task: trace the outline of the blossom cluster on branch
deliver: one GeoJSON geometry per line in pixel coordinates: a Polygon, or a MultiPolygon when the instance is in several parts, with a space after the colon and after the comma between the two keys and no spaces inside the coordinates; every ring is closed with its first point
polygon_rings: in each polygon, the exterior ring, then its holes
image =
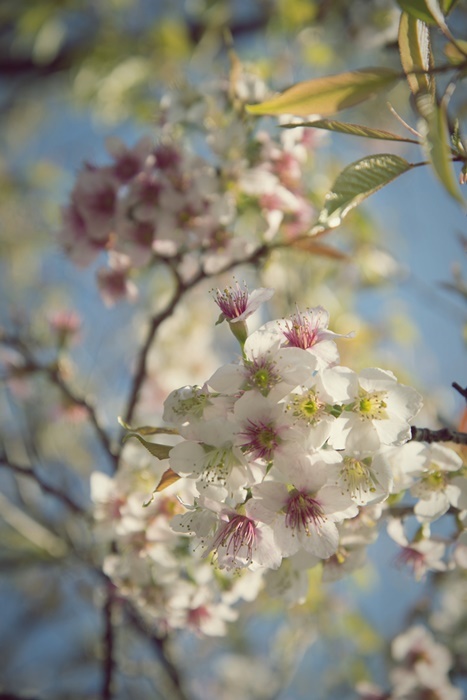
{"type": "Polygon", "coordinates": [[[268,288],[249,293],[238,285],[215,292],[215,300],[241,347],[241,360],[221,366],[202,386],[186,386],[172,392],[165,401],[163,418],[167,427],[152,430],[179,435],[173,447],[147,441],[143,436],[151,433],[151,428],[129,432],[159,458],[164,473],[150,503],[143,510],[144,490],[134,488],[132,474],[121,470],[115,478],[94,474],[93,489],[97,518],[112,526],[117,549],[106,558],[105,570],[124,594],[136,599],[143,610],[164,629],[187,627],[209,634],[223,634],[226,622],[237,614],[231,605],[241,599],[254,599],[263,585],[274,595],[282,595],[288,603],[303,603],[309,590],[308,570],[320,564],[324,580],[336,580],[364,564],[366,549],[377,537],[379,521],[386,519],[389,533],[401,548],[400,560],[411,565],[418,579],[427,571],[465,566],[464,520],[467,509],[467,483],[461,455],[448,447],[411,442],[411,423],[423,403],[415,389],[399,383],[392,372],[374,367],[357,372],[340,365],[335,333],[328,329],[329,315],[322,306],[292,313],[289,317],[268,322],[249,335],[246,318],[273,294],[268,288]],[[443,540],[431,535],[430,524],[452,509],[456,516],[455,532],[443,540]],[[412,539],[405,533],[403,519],[410,515],[419,526],[412,539]],[[405,493],[409,499],[402,516],[397,509],[405,493]]]}
{"type": "Polygon", "coordinates": [[[244,71],[236,78],[162,98],[155,137],[141,138],[132,149],[115,137],[106,141],[112,163],[101,166],[87,162],[78,174],[69,203],[63,210],[60,244],[76,265],[87,266],[101,251],[108,251],[108,265],[98,270],[98,283],[104,301],[110,305],[123,298],[134,299],[138,291],[133,278],[137,270],[162,262],[175,265],[189,275],[199,268],[212,275],[232,262],[241,261],[260,243],[275,239],[279,231],[287,240],[308,233],[314,211],[309,199],[305,197],[303,172],[310,155],[310,132],[300,128],[282,131],[279,136],[256,128],[254,119],[246,114],[244,105],[248,100],[262,98],[266,93],[266,87],[258,77],[244,71]]]}

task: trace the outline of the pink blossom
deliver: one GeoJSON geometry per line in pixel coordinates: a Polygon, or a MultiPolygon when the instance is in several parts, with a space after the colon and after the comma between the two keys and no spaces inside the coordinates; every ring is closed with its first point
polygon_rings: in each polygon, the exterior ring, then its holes
{"type": "Polygon", "coordinates": [[[217,289],[214,300],[220,308],[223,317],[230,323],[236,323],[244,321],[258,309],[260,305],[272,297],[274,290],[266,288],[259,288],[250,293],[247,288],[241,289],[237,281],[235,288],[231,287],[227,287],[223,290],[217,289]]]}

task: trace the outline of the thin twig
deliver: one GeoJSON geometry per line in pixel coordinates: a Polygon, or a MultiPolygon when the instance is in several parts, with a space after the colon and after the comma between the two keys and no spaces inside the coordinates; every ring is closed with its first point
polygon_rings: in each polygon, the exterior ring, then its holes
{"type": "Polygon", "coordinates": [[[46,375],[49,379],[61,392],[64,397],[74,405],[83,408],[86,412],[95,431],[98,439],[104,450],[111,460],[115,468],[117,464],[117,457],[112,447],[110,437],[102,426],[98,418],[96,408],[86,399],[71,388],[64,378],[58,361],[48,364],[43,364],[38,361],[28,347],[19,337],[2,333],[0,336],[0,342],[13,348],[21,354],[24,360],[24,365],[20,368],[22,371],[42,373],[46,375]]]}
{"type": "Polygon", "coordinates": [[[233,261],[214,274],[210,274],[201,269],[188,283],[184,283],[173,269],[177,279],[177,286],[172,298],[164,309],[151,318],[146,336],[137,359],[136,368],[125,410],[123,414],[125,423],[131,424],[143,384],[146,378],[148,355],[159,326],[171,315],[185,294],[202,281],[229,271],[235,267],[247,264],[253,264],[269,252],[270,248],[266,245],[261,245],[246,259],[233,261]]]}
{"type": "Polygon", "coordinates": [[[388,101],[387,106],[390,111],[397,120],[411,133],[416,136],[418,140],[417,144],[422,137],[420,133],[415,129],[408,124],[398,113],[388,101]]]}
{"type": "Polygon", "coordinates": [[[101,694],[102,700],[111,700],[113,696],[114,682],[114,677],[116,668],[116,664],[114,656],[115,639],[114,630],[112,619],[113,608],[115,589],[112,582],[108,579],[107,583],[106,600],[103,608],[104,626],[104,635],[103,644],[104,648],[103,669],[103,682],[101,694]]]}
{"type": "Polygon", "coordinates": [[[75,405],[84,408],[88,415],[100,442],[105,451],[109,456],[115,467],[118,460],[112,447],[111,440],[99,421],[95,407],[87,400],[74,392],[64,380],[58,368],[48,368],[47,372],[51,380],[62,392],[65,397],[75,405]]]}
{"type": "Polygon", "coordinates": [[[0,454],[0,466],[6,467],[15,473],[26,477],[35,481],[42,491],[53,496],[59,500],[71,510],[75,513],[81,515],[86,515],[86,509],[79,505],[71,499],[69,495],[63,492],[54,486],[44,481],[35,470],[31,467],[24,466],[10,461],[8,457],[4,454],[0,454]]]}
{"type": "Polygon", "coordinates": [[[467,388],[463,389],[457,382],[453,382],[452,385],[453,388],[460,393],[467,402],[467,388]]]}
{"type": "Polygon", "coordinates": [[[171,681],[174,690],[176,694],[170,696],[175,700],[188,700],[188,696],[184,690],[182,680],[178,670],[169,657],[166,648],[167,636],[159,636],[149,629],[148,626],[129,602],[125,600],[125,611],[128,619],[131,623],[144,637],[151,645],[156,652],[160,662],[171,681]]]}

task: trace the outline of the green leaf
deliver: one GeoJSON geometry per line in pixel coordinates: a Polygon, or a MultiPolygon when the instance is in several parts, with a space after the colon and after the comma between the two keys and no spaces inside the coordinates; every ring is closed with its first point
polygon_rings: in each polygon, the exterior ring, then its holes
{"type": "Polygon", "coordinates": [[[164,472],[154,492],[154,493],[159,492],[165,489],[182,478],[170,468],[164,472]]]}
{"type": "Polygon", "coordinates": [[[175,483],[182,478],[169,467],[163,474],[157,486],[153,491],[149,500],[143,503],[143,507],[148,507],[155,499],[155,494],[164,490],[174,483],[175,483]]]}
{"type": "Polygon", "coordinates": [[[387,131],[368,127],[363,125],[349,123],[345,123],[333,120],[324,119],[300,123],[289,124],[281,125],[285,128],[307,127],[311,127],[349,135],[381,140],[404,142],[417,144],[420,143],[416,140],[400,136],[387,131]]]}
{"type": "Polygon", "coordinates": [[[179,435],[178,431],[175,429],[163,427],[145,426],[137,427],[133,427],[128,424],[120,417],[118,417],[118,422],[122,427],[131,432],[141,435],[169,434],[174,434],[179,435]]]}
{"type": "Polygon", "coordinates": [[[302,82],[295,85],[276,97],[256,105],[247,105],[247,112],[258,115],[269,114],[273,115],[288,114],[304,116],[314,113],[325,116],[333,114],[341,110],[358,104],[370,98],[380,91],[390,86],[401,77],[399,73],[391,69],[385,68],[367,68],[302,82]]]}
{"type": "Polygon", "coordinates": [[[404,11],[413,18],[421,20],[430,24],[435,24],[434,19],[429,9],[428,9],[426,0],[397,0],[400,7],[404,11]]]}
{"type": "Polygon", "coordinates": [[[467,48],[467,41],[458,39],[456,41],[456,45],[450,43],[445,45],[444,52],[445,54],[451,64],[456,65],[462,64],[466,62],[467,48]]]}
{"type": "Polygon", "coordinates": [[[404,11],[400,19],[398,39],[401,62],[411,91],[415,95],[422,93],[430,93],[434,99],[435,89],[435,82],[433,77],[422,71],[429,71],[433,66],[433,59],[431,50],[429,30],[426,23],[415,18],[404,11]]]}
{"type": "Polygon", "coordinates": [[[460,0],[442,0],[441,5],[441,7],[445,15],[448,15],[450,12],[458,2],[460,0]]]}
{"type": "Polygon", "coordinates": [[[452,160],[452,154],[450,146],[450,139],[446,111],[443,105],[439,106],[428,95],[420,95],[417,99],[417,107],[422,118],[418,128],[422,136],[422,142],[425,153],[431,164],[436,175],[448,193],[458,202],[465,204],[458,187],[452,160]]]}
{"type": "Polygon", "coordinates": [[[154,456],[158,459],[161,460],[168,458],[170,452],[173,446],[160,444],[156,443],[152,443],[146,440],[137,433],[129,433],[123,437],[123,442],[133,437],[139,440],[140,443],[154,456]]]}
{"type": "Polygon", "coordinates": [[[313,235],[325,230],[335,228],[340,225],[342,221],[351,209],[358,205],[369,196],[380,189],[400,175],[413,167],[409,162],[398,156],[391,154],[379,154],[368,156],[349,165],[339,174],[330,191],[325,198],[325,203],[316,223],[312,230],[313,235]]]}

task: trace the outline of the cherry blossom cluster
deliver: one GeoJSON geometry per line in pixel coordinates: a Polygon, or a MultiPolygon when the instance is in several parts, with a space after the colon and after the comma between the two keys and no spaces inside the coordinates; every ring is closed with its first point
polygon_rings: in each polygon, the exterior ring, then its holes
{"type": "Polygon", "coordinates": [[[193,537],[220,568],[285,571],[290,579],[301,580],[300,571],[322,562],[325,577],[332,578],[361,565],[367,545],[376,537],[376,525],[389,499],[408,491],[417,500],[412,512],[423,525],[412,543],[406,538],[401,519],[393,518],[388,526],[391,534],[404,549],[407,563],[412,564],[418,577],[428,568],[439,569],[447,546],[429,539],[429,523],[448,511],[451,506],[460,511],[467,509],[467,485],[461,457],[450,448],[411,443],[410,422],[421,408],[421,397],[413,388],[400,384],[390,371],[371,367],[358,373],[340,365],[335,333],[328,329],[328,313],[320,307],[295,312],[288,318],[270,321],[249,335],[245,319],[273,294],[265,288],[249,294],[238,286],[216,292],[217,304],[242,348],[242,359],[219,368],[203,387],[185,387],[172,393],[165,403],[164,419],[177,428],[183,440],[173,447],[168,458],[173,472],[194,482],[196,497],[184,514],[174,517],[172,527],[193,537]]]}
{"type": "Polygon", "coordinates": [[[361,683],[357,689],[361,700],[402,700],[408,698],[412,700],[423,700],[427,698],[435,700],[461,700],[463,696],[462,690],[453,686],[449,677],[454,661],[449,649],[435,640],[431,632],[423,625],[414,625],[393,639],[391,646],[391,654],[394,665],[390,672],[391,690],[387,692],[375,685],[368,683],[361,683]]]}
{"type": "Polygon", "coordinates": [[[220,568],[232,569],[251,568],[279,569],[283,560],[307,562],[307,568],[321,561],[331,566],[351,567],[354,560],[361,562],[361,548],[368,544],[368,524],[359,512],[387,500],[394,480],[385,452],[389,446],[401,445],[410,439],[410,421],[418,411],[422,400],[415,390],[398,383],[392,372],[374,368],[357,373],[340,365],[334,333],[328,329],[328,313],[321,307],[296,312],[288,318],[269,322],[247,336],[246,317],[272,290],[258,290],[249,297],[238,287],[217,292],[218,305],[242,346],[242,360],[219,368],[202,388],[189,387],[173,392],[165,404],[164,419],[177,427],[183,439],[171,450],[169,460],[172,471],[195,482],[197,496],[184,514],[173,518],[173,528],[198,538],[207,555],[212,555],[220,568]]]}
{"type": "Polygon", "coordinates": [[[260,79],[244,72],[238,79],[166,96],[161,100],[157,130],[154,136],[142,138],[134,147],[128,147],[115,137],[106,141],[111,163],[102,166],[87,162],[78,174],[68,204],[63,211],[60,243],[75,264],[86,266],[105,250],[108,264],[98,270],[98,282],[104,301],[109,304],[123,298],[133,299],[138,293],[133,278],[137,270],[162,261],[192,269],[194,265],[210,274],[230,263],[246,258],[257,245],[271,240],[280,235],[288,238],[307,233],[314,213],[303,189],[303,170],[309,156],[309,134],[304,129],[282,130],[279,135],[257,130],[243,108],[245,102],[265,95],[265,87],[260,79]]]}
{"type": "Polygon", "coordinates": [[[221,313],[217,323],[226,322],[241,346],[241,358],[218,368],[203,386],[184,386],[172,392],[164,402],[164,427],[153,432],[166,432],[173,445],[158,445],[168,457],[157,462],[157,468],[139,465],[130,454],[114,479],[98,473],[93,475],[92,490],[97,526],[113,544],[111,553],[104,556],[104,570],[121,592],[161,629],[189,628],[204,634],[224,634],[227,622],[238,615],[232,605],[241,599],[253,600],[262,589],[292,605],[307,600],[310,569],[320,564],[323,581],[333,581],[365,564],[367,547],[376,540],[381,519],[387,524],[389,534],[400,547],[399,561],[411,566],[417,579],[429,571],[466,568],[465,517],[467,513],[467,481],[461,455],[446,447],[411,441],[411,421],[421,408],[421,396],[412,388],[399,383],[392,372],[374,367],[357,372],[340,364],[336,340],[339,336],[328,328],[329,318],[324,307],[296,310],[287,318],[270,321],[249,334],[247,318],[274,294],[271,289],[258,289],[250,293],[239,285],[212,292],[221,313]],[[430,534],[431,523],[449,511],[455,513],[456,532],[443,540],[430,534]],[[155,480],[159,484],[146,507],[142,507],[155,480]],[[412,521],[410,538],[405,519],[412,521]]]}
{"type": "Polygon", "coordinates": [[[189,488],[174,493],[173,486],[142,507],[155,476],[153,469],[135,448],[130,445],[125,449],[125,465],[113,478],[97,471],[91,477],[91,494],[94,504],[95,531],[100,543],[112,551],[103,554],[103,571],[114,583],[122,600],[129,600],[144,618],[162,634],[175,629],[190,630],[197,634],[218,636],[226,634],[226,623],[237,619],[238,613],[233,607],[238,601],[255,599],[262,580],[250,572],[248,577],[231,577],[217,574],[208,562],[194,559],[187,545],[187,540],[177,535],[170,526],[170,520],[184,509],[180,501],[181,496],[188,498],[189,488]]]}

